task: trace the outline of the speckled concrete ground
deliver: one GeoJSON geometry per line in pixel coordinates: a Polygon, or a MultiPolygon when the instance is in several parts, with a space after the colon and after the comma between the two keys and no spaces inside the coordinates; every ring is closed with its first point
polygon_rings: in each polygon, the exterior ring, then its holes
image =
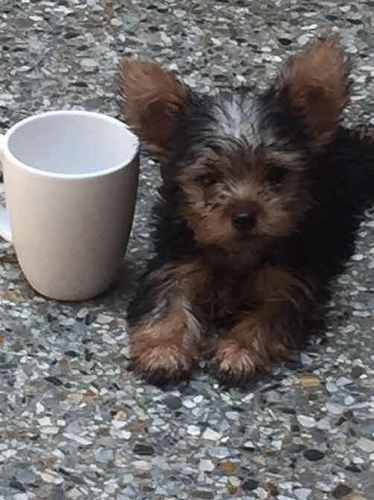
{"type": "MultiPolygon", "coordinates": [[[[147,219],[159,176],[150,163],[143,165],[135,225],[128,255],[128,269],[118,287],[99,299],[82,304],[59,304],[36,296],[23,279],[11,246],[0,243],[0,499],[26,500],[99,499],[241,499],[317,500],[340,498],[347,500],[374,500],[374,262],[374,210],[362,225],[355,257],[337,285],[326,343],[316,342],[293,363],[275,369],[272,377],[260,380],[246,391],[221,391],[213,379],[202,371],[188,384],[164,391],[144,384],[127,371],[126,304],[136,276],[150,250],[147,219]]],[[[118,103],[115,96],[116,65],[121,54],[132,52],[158,60],[181,73],[191,85],[203,90],[256,83],[263,87],[284,59],[316,33],[326,28],[339,31],[354,61],[354,98],[347,120],[374,117],[374,1],[280,0],[188,0],[0,0],[0,126],[2,130],[27,115],[41,110],[76,107],[118,115],[118,103]]]]}

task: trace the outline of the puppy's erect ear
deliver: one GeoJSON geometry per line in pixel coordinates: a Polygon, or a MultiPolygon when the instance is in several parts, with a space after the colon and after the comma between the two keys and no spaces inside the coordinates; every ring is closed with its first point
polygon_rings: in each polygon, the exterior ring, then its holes
{"type": "Polygon", "coordinates": [[[284,67],[276,83],[276,91],[284,104],[301,119],[307,128],[307,132],[316,147],[328,144],[333,140],[343,110],[350,99],[349,64],[343,50],[336,39],[325,39],[315,41],[304,49],[301,53],[291,58],[284,67]]]}
{"type": "Polygon", "coordinates": [[[120,92],[122,100],[122,110],[126,122],[143,141],[151,154],[160,159],[166,158],[168,154],[168,149],[179,120],[188,107],[190,95],[188,87],[179,82],[172,73],[164,70],[158,64],[149,62],[141,62],[127,58],[122,60],[120,68],[121,74],[120,92]]]}

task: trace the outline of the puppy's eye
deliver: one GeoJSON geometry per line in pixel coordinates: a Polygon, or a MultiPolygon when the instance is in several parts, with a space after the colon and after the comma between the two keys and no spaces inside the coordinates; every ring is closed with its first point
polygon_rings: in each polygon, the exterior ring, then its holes
{"type": "Polygon", "coordinates": [[[267,178],[270,183],[276,185],[281,183],[285,178],[287,174],[287,171],[284,167],[274,165],[269,168],[267,175],[267,178]]]}
{"type": "Polygon", "coordinates": [[[202,186],[204,187],[208,187],[214,185],[216,182],[216,180],[212,174],[203,174],[196,177],[196,182],[202,186]]]}

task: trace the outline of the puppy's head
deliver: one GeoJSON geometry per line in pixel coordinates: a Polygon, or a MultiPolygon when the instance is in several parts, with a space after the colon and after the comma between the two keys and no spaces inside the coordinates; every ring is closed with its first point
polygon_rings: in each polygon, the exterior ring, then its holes
{"type": "Polygon", "coordinates": [[[121,69],[121,93],[125,119],[138,135],[151,153],[162,162],[167,181],[175,184],[180,192],[178,211],[192,230],[199,245],[207,247],[212,246],[227,250],[261,252],[278,238],[286,237],[295,231],[312,202],[310,184],[318,168],[318,175],[323,175],[323,152],[333,143],[342,112],[349,100],[348,64],[343,52],[336,40],[318,40],[287,61],[279,75],[266,92],[257,96],[252,96],[244,90],[212,97],[198,95],[157,64],[124,59],[121,69]]]}

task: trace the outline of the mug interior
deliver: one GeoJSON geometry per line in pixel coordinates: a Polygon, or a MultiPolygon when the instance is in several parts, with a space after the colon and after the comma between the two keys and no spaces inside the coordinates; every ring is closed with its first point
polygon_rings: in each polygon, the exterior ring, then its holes
{"type": "Polygon", "coordinates": [[[72,176],[93,175],[117,169],[131,162],[138,150],[138,141],[135,135],[130,132],[126,125],[115,119],[98,113],[82,111],[59,111],[43,113],[21,121],[10,130],[7,135],[7,148],[14,157],[25,165],[41,172],[72,176]]]}

